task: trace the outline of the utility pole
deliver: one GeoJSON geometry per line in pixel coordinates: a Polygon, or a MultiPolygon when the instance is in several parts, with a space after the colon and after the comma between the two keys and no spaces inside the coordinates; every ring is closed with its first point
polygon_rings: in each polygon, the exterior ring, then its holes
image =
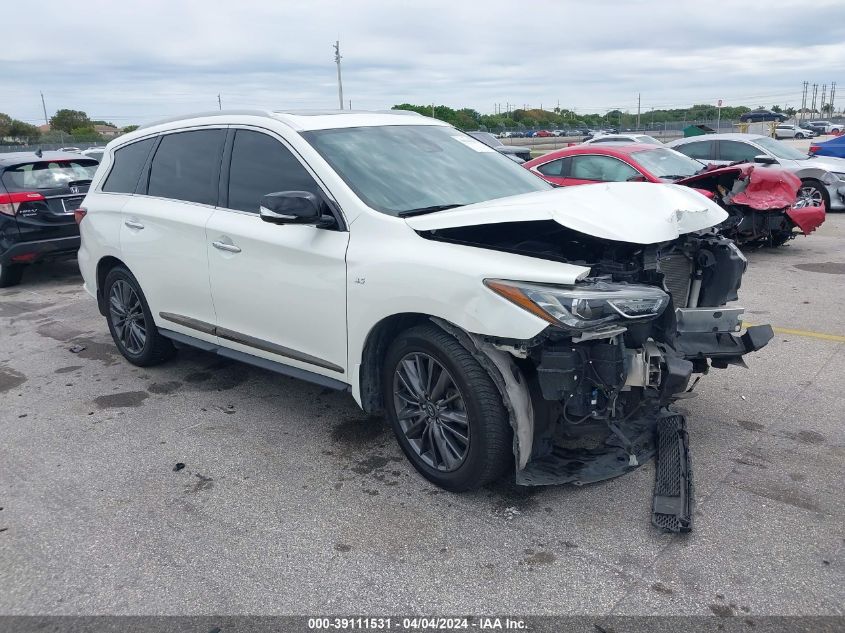
{"type": "Polygon", "coordinates": [[[821,98],[820,103],[820,108],[822,116],[824,116],[824,110],[827,88],[827,83],[822,86],[821,98]]]}
{"type": "Polygon", "coordinates": [[[836,82],[832,82],[831,85],[830,101],[831,107],[831,116],[833,116],[835,112],[835,94],[836,82]]]}
{"type": "Polygon", "coordinates": [[[221,110],[222,110],[222,104],[221,95],[219,92],[217,96],[218,100],[218,109],[221,110]]]}
{"type": "Polygon", "coordinates": [[[47,115],[45,102],[43,92],[41,92],[40,95],[41,96],[43,115],[44,113],[45,124],[49,126],[49,121],[47,115]]]}
{"type": "Polygon", "coordinates": [[[341,58],[339,44],[339,40],[334,44],[335,54],[335,61],[337,65],[338,94],[339,100],[339,105],[341,110],[345,109],[343,108],[343,94],[341,72],[341,58]]]}
{"type": "Polygon", "coordinates": [[[818,84],[813,84],[812,100],[811,105],[811,113],[815,113],[816,107],[817,92],[818,90],[818,84]]]}
{"type": "Polygon", "coordinates": [[[803,83],[803,89],[801,105],[801,110],[799,113],[799,121],[803,121],[805,114],[806,107],[807,103],[807,95],[809,83],[805,80],[803,83]]]}
{"type": "Polygon", "coordinates": [[[641,103],[641,95],[642,94],[638,93],[638,98],[637,119],[637,129],[639,132],[640,126],[641,103]]]}

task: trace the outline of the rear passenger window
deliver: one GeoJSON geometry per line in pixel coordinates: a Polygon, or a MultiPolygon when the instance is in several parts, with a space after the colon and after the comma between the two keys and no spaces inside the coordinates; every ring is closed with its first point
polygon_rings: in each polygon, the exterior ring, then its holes
{"type": "Polygon", "coordinates": [[[212,205],[217,203],[219,168],[223,143],[225,136],[225,130],[216,129],[175,133],[163,136],[152,162],[148,191],[148,195],[212,205]]]}
{"type": "Polygon", "coordinates": [[[692,158],[706,160],[712,160],[712,141],[700,141],[681,145],[672,148],[692,158]]]}
{"type": "Polygon", "coordinates": [[[114,153],[114,162],[111,170],[103,185],[102,190],[106,192],[129,193],[134,193],[149,152],[154,143],[155,138],[149,138],[117,149],[114,153]]]}
{"type": "Polygon", "coordinates": [[[298,159],[279,141],[265,134],[247,130],[237,130],[233,145],[229,178],[228,208],[257,213],[262,196],[271,193],[285,191],[307,191],[321,197],[320,188],[298,159]]]}

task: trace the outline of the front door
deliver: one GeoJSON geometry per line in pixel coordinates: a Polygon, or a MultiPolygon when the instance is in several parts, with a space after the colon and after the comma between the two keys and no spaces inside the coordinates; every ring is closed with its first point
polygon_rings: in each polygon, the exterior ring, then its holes
{"type": "Polygon", "coordinates": [[[309,191],[324,199],[325,195],[309,172],[280,138],[258,130],[236,129],[232,138],[227,182],[224,177],[221,206],[207,223],[207,247],[212,294],[217,318],[217,334],[221,343],[234,349],[341,380],[345,380],[347,359],[346,316],[346,271],[345,258],[349,234],[344,230],[319,228],[309,225],[278,225],[263,221],[258,214],[260,200],[266,194],[283,191],[309,191]]]}

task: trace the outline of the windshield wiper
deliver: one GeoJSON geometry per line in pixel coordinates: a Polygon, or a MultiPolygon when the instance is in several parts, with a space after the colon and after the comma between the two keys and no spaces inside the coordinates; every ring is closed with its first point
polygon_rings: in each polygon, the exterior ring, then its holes
{"type": "Polygon", "coordinates": [[[464,204],[458,203],[453,204],[445,204],[405,210],[398,213],[398,217],[408,217],[426,214],[451,209],[457,207],[464,206],[464,204]]]}

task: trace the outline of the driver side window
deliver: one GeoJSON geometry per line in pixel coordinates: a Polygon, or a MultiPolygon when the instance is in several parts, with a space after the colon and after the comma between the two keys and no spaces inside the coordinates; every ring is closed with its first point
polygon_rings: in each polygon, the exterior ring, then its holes
{"type": "Polygon", "coordinates": [[[250,212],[258,214],[261,198],[267,194],[282,191],[306,191],[322,197],[319,186],[301,163],[281,142],[266,134],[249,130],[236,130],[230,163],[227,208],[250,212]]]}

